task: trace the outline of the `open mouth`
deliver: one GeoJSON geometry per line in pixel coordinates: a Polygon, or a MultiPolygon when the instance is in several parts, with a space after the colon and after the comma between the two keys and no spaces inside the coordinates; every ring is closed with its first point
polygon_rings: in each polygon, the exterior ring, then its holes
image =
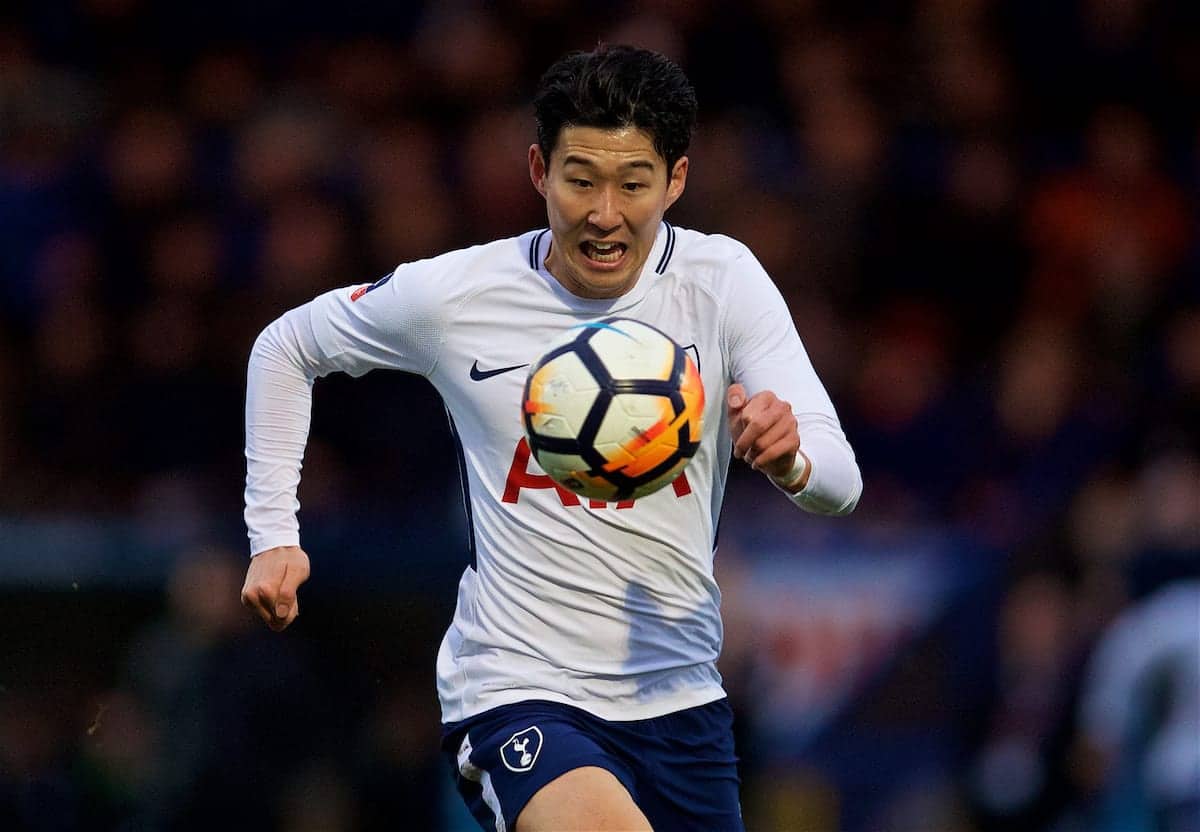
{"type": "Polygon", "coordinates": [[[598,265],[609,266],[620,262],[627,250],[627,244],[615,242],[585,241],[580,244],[580,249],[586,258],[598,265]]]}

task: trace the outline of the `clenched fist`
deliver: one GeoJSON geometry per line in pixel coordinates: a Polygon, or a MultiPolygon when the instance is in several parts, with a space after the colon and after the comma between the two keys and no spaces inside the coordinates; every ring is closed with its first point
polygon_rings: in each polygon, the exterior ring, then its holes
{"type": "Polygon", "coordinates": [[[310,572],[309,557],[299,546],[285,546],[267,550],[254,556],[251,560],[241,595],[242,604],[255,611],[272,630],[279,632],[291,624],[299,614],[297,592],[300,585],[308,579],[310,572]]]}
{"type": "Polygon", "coordinates": [[[789,490],[801,490],[807,482],[809,467],[808,459],[800,450],[800,440],[797,423],[790,404],[769,391],[761,391],[752,397],[747,397],[745,389],[741,384],[735,383],[729,387],[727,394],[728,421],[733,443],[734,458],[743,459],[755,469],[766,474],[789,490]]]}

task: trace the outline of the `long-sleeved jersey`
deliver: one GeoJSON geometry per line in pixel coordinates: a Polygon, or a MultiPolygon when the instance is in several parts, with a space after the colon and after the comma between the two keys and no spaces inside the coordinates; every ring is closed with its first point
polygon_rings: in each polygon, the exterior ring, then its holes
{"type": "Polygon", "coordinates": [[[730,458],[725,389],[739,381],[750,395],[768,389],[790,403],[799,423],[801,446],[812,463],[808,484],[794,500],[806,510],[829,514],[850,512],[862,491],[859,472],[828,395],[815,373],[780,294],[748,248],[729,238],[681,229],[664,222],[635,287],[615,299],[583,299],[568,292],[544,267],[553,236],[545,229],[403,265],[374,284],[333,290],[284,315],[262,332],[250,358],[246,419],[246,512],[252,555],[277,546],[299,544],[296,495],[315,378],[338,370],[356,376],[378,367],[421,374],[431,380],[447,407],[460,447],[473,559],[460,580],[455,615],[440,648],[437,670],[443,717],[449,723],[510,702],[537,699],[572,704],[610,721],[650,718],[718,699],[724,695],[715,663],[721,648],[720,594],[712,573],[715,536],[730,458]],[[552,341],[573,325],[613,315],[641,319],[666,332],[696,357],[707,393],[701,446],[679,480],[631,505],[594,503],[558,487],[538,468],[523,437],[521,401],[527,369],[552,341]]]}

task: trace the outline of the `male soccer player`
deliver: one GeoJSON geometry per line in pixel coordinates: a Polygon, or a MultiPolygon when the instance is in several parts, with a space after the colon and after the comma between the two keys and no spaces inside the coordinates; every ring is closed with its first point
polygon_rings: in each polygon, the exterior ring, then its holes
{"type": "Polygon", "coordinates": [[[299,546],[296,492],[315,378],[336,370],[358,375],[379,367],[421,373],[440,391],[461,444],[474,561],[462,575],[454,617],[436,661],[446,752],[453,764],[461,794],[487,830],[742,830],[729,707],[715,665],[723,639],[712,553],[731,451],[766,475],[802,509],[827,514],[847,514],[857,503],[862,481],[832,405],[811,365],[782,298],[749,249],[731,239],[673,227],[662,218],[684,190],[697,101],[682,70],[659,54],[623,46],[567,55],[544,74],[535,98],[537,139],[527,154],[531,180],[546,202],[549,228],[404,265],[374,284],[331,291],[274,321],[257,340],[248,365],[246,515],[253,554],[242,597],[274,630],[286,628],[297,616],[297,587],[309,576],[309,560],[299,546]],[[551,483],[531,462],[519,414],[526,366],[569,327],[611,315],[641,318],[694,349],[709,396],[702,445],[679,481],[629,506],[586,504],[551,483]]]}

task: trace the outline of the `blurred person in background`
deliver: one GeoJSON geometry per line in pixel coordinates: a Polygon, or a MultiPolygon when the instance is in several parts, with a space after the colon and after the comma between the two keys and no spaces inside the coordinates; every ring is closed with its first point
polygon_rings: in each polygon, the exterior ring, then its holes
{"type": "MultiPolygon", "coordinates": [[[[125,664],[124,690],[113,698],[120,703],[125,696],[133,703],[158,750],[158,763],[141,776],[138,819],[149,828],[200,830],[224,827],[233,816],[248,826],[260,827],[277,823],[287,809],[255,798],[265,789],[275,794],[305,765],[313,748],[325,748],[329,735],[313,727],[302,735],[294,730],[323,698],[301,645],[273,643],[251,625],[236,601],[241,575],[240,563],[230,551],[213,547],[200,547],[182,552],[167,584],[167,615],[151,623],[134,637],[125,664]]],[[[124,775],[121,758],[108,765],[118,782],[124,775]]]]}
{"type": "Polygon", "coordinates": [[[1169,584],[1128,608],[1100,636],[1088,665],[1080,704],[1077,772],[1090,799],[1086,827],[1095,832],[1197,832],[1200,828],[1200,579],[1169,584]]]}
{"type": "MultiPolygon", "coordinates": [[[[799,507],[818,514],[845,515],[857,505],[862,479],[831,403],[805,352],[784,301],[753,254],[739,242],[673,227],[662,215],[684,192],[696,105],[692,87],[678,66],[660,54],[629,46],[569,54],[546,71],[536,95],[537,142],[528,149],[529,175],[545,202],[550,228],[401,266],[371,285],[335,290],[283,316],[261,333],[250,358],[246,426],[246,513],[253,555],[241,597],[273,630],[284,630],[298,615],[297,589],[309,577],[309,559],[299,545],[296,492],[316,377],[336,371],[359,375],[376,368],[400,369],[429,377],[443,397],[461,442],[476,562],[462,576],[457,610],[437,660],[445,750],[456,771],[460,792],[483,829],[732,829],[743,829],[730,706],[715,667],[722,636],[711,556],[730,452],[766,476],[799,507]],[[566,328],[615,313],[643,319],[696,346],[708,389],[716,391],[689,484],[643,498],[623,516],[594,503],[585,511],[575,497],[529,469],[519,413],[523,367],[566,328]]],[[[515,185],[501,176],[490,187],[509,189],[515,185]]]]}
{"type": "Polygon", "coordinates": [[[1055,575],[1041,573],[1020,578],[1003,601],[998,636],[999,665],[994,686],[994,697],[970,771],[969,788],[980,830],[1043,829],[1062,812],[1070,796],[1061,762],[1068,739],[1068,721],[1064,719],[1070,710],[1077,685],[1082,644],[1074,627],[1074,600],[1065,582],[1055,575]]]}

